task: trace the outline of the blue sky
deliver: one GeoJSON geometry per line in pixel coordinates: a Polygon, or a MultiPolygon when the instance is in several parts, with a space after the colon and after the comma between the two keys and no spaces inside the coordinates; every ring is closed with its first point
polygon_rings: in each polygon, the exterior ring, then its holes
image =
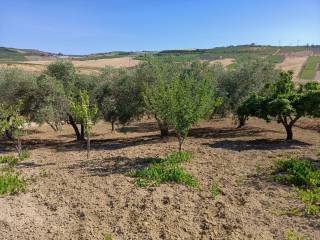
{"type": "Polygon", "coordinates": [[[0,0],[0,46],[23,48],[31,48],[55,52],[62,52],[68,54],[81,54],[119,50],[127,51],[196,48],[206,48],[251,43],[280,45],[293,45],[309,43],[320,44],[320,0],[187,0],[79,0],[0,0]]]}

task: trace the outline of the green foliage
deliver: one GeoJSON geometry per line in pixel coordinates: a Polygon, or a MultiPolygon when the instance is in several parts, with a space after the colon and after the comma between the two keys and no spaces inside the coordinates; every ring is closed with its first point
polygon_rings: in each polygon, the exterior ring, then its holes
{"type": "Polygon", "coordinates": [[[274,69],[274,64],[273,64],[266,60],[261,58],[247,58],[243,60],[237,60],[231,70],[224,73],[219,79],[217,89],[218,87],[219,94],[223,97],[224,101],[225,108],[229,111],[234,113],[241,102],[243,102],[251,93],[265,94],[265,84],[272,84],[278,76],[278,71],[274,69]]]}
{"type": "Polygon", "coordinates": [[[214,200],[219,194],[220,196],[220,191],[221,193],[219,186],[216,184],[214,184],[210,186],[209,191],[210,195],[214,200]]]}
{"type": "Polygon", "coordinates": [[[166,157],[166,161],[169,163],[174,164],[178,164],[189,161],[191,158],[193,153],[184,151],[179,152],[173,151],[166,157]]]}
{"type": "Polygon", "coordinates": [[[313,166],[310,161],[306,160],[301,160],[294,157],[290,157],[292,158],[277,161],[275,165],[276,173],[281,174],[275,176],[275,180],[281,182],[288,184],[292,184],[296,186],[300,186],[305,187],[297,190],[299,197],[305,204],[305,210],[306,214],[315,215],[320,214],[320,170],[313,166]]]}
{"type": "Polygon", "coordinates": [[[81,123],[84,127],[85,132],[88,134],[92,128],[93,124],[93,120],[95,117],[97,113],[97,109],[95,106],[91,106],[90,104],[89,97],[88,93],[80,91],[80,99],[77,101],[70,101],[70,110],[73,114],[76,120],[81,123]]]}
{"type": "Polygon", "coordinates": [[[93,120],[97,114],[98,108],[97,110],[96,106],[91,106],[90,103],[89,99],[89,95],[85,92],[80,91],[80,99],[77,101],[70,101],[70,110],[77,122],[78,121],[83,126],[85,134],[87,135],[87,157],[89,160],[90,154],[90,134],[94,123],[93,120]]]}
{"type": "Polygon", "coordinates": [[[25,181],[20,179],[18,175],[13,175],[9,173],[7,173],[3,175],[0,175],[0,195],[2,195],[6,193],[17,193],[15,192],[25,191],[26,185],[25,181]]]}
{"type": "Polygon", "coordinates": [[[280,77],[276,82],[270,85],[266,85],[266,89],[267,95],[260,94],[262,95],[253,94],[243,102],[241,104],[237,109],[237,113],[239,117],[246,118],[250,116],[253,116],[264,119],[268,122],[274,118],[285,127],[287,134],[287,140],[291,140],[293,135],[292,128],[296,122],[298,120],[303,116],[320,116],[320,84],[316,83],[310,84],[296,88],[292,80],[293,72],[290,71],[286,72],[281,72],[280,77]]]}
{"type": "Polygon", "coordinates": [[[121,69],[114,70],[110,69],[105,69],[99,77],[105,79],[97,90],[96,95],[97,102],[99,109],[105,120],[111,122],[113,127],[116,122],[121,124],[125,124],[136,118],[140,117],[144,111],[144,104],[143,100],[142,91],[143,86],[139,79],[137,79],[134,71],[132,71],[121,69]]]}
{"type": "Polygon", "coordinates": [[[23,149],[20,154],[19,156],[19,160],[23,161],[24,160],[28,159],[30,157],[30,153],[27,149],[23,149]]]}
{"type": "Polygon", "coordinates": [[[277,176],[276,175],[276,180],[282,182],[299,186],[315,187],[319,186],[320,188],[320,170],[317,169],[313,166],[312,166],[310,162],[306,160],[301,160],[295,157],[290,157],[292,158],[277,161],[275,166],[277,172],[281,173],[281,175],[277,176]]]}
{"type": "Polygon", "coordinates": [[[312,80],[314,80],[316,73],[318,64],[320,64],[320,56],[309,56],[306,63],[303,68],[300,75],[301,79],[312,80]]]}
{"type": "Polygon", "coordinates": [[[289,230],[287,233],[287,240],[304,240],[305,238],[303,236],[292,230],[289,230]]]}
{"type": "Polygon", "coordinates": [[[200,63],[193,63],[190,67],[186,67],[181,70],[179,68],[171,69],[172,66],[161,64],[156,65],[156,78],[154,83],[148,85],[145,92],[145,100],[148,110],[156,116],[156,118],[174,128],[178,137],[179,143],[179,151],[181,151],[181,146],[188,133],[189,129],[200,120],[208,116],[213,110],[215,103],[219,103],[213,97],[213,84],[208,77],[205,77],[207,73],[205,72],[206,68],[200,63]],[[196,71],[203,71],[199,73],[196,71]],[[173,74],[167,74],[171,72],[173,74]]]}
{"type": "Polygon", "coordinates": [[[17,164],[19,161],[19,159],[13,156],[0,156],[0,164],[8,164],[9,167],[12,168],[17,165],[17,164]]]}
{"type": "Polygon", "coordinates": [[[153,163],[149,166],[144,169],[135,171],[130,175],[137,178],[135,184],[140,187],[144,187],[152,185],[158,185],[165,182],[174,182],[187,185],[187,186],[194,187],[198,186],[198,182],[193,176],[186,172],[182,166],[179,164],[186,161],[191,157],[190,153],[183,152],[179,153],[175,152],[170,154],[163,160],[159,162],[153,163]]]}
{"type": "Polygon", "coordinates": [[[305,212],[310,215],[315,215],[320,214],[320,187],[316,187],[318,188],[310,189],[305,189],[307,190],[302,189],[298,190],[299,196],[301,200],[305,203],[306,209],[305,207],[305,212]]]}

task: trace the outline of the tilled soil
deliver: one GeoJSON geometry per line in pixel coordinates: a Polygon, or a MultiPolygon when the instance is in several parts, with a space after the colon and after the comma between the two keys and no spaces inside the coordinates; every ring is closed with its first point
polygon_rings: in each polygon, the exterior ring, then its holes
{"type": "MultiPolygon", "coordinates": [[[[133,183],[134,179],[126,175],[129,171],[147,166],[143,158],[148,157],[164,156],[178,147],[174,135],[167,139],[160,139],[155,123],[151,121],[136,122],[116,133],[111,133],[109,124],[100,123],[95,126],[92,147],[91,159],[87,161],[84,146],[74,141],[72,131],[67,125],[62,132],[54,132],[46,126],[35,129],[22,141],[30,150],[31,157],[18,165],[17,169],[28,181],[27,192],[14,195],[6,195],[0,198],[0,239],[64,239],[104,239],[104,234],[110,234],[113,239],[255,239],[286,239],[287,230],[293,230],[302,234],[308,239],[320,239],[320,217],[310,216],[289,216],[282,213],[291,208],[303,208],[301,202],[296,198],[292,187],[275,183],[270,177],[274,161],[289,154],[295,154],[314,159],[320,137],[316,131],[298,128],[294,128],[295,140],[290,142],[281,141],[286,136],[281,126],[275,123],[267,123],[252,118],[244,129],[236,129],[230,118],[203,123],[193,129],[184,146],[184,150],[191,151],[194,155],[191,161],[185,164],[185,168],[199,180],[200,188],[196,189],[173,183],[163,184],[157,187],[137,188],[133,183]],[[208,190],[212,184],[217,184],[221,190],[221,194],[214,199],[210,197],[208,190]]],[[[0,148],[1,153],[9,154],[12,150],[9,146],[0,148]]]]}

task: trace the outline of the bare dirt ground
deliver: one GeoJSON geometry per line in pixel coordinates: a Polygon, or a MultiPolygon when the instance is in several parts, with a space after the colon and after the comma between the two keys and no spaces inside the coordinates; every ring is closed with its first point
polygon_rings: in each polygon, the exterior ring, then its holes
{"type": "MultiPolygon", "coordinates": [[[[290,216],[278,214],[289,208],[295,207],[302,208],[301,202],[295,198],[291,187],[278,184],[269,179],[271,167],[277,158],[291,154],[297,154],[316,159],[315,154],[320,138],[316,131],[299,128],[294,129],[295,141],[289,142],[281,141],[286,136],[281,126],[275,123],[268,124],[259,120],[251,119],[244,129],[236,129],[230,118],[203,123],[194,128],[184,146],[184,150],[191,151],[194,155],[191,162],[185,164],[187,171],[196,176],[200,183],[200,190],[173,183],[163,184],[158,187],[140,188],[135,187],[132,178],[125,173],[146,166],[142,158],[162,156],[178,148],[174,136],[164,140],[159,137],[156,126],[153,121],[136,122],[125,128],[125,132],[110,133],[110,125],[100,123],[94,127],[92,159],[87,161],[82,145],[73,140],[73,131],[66,125],[63,132],[54,132],[46,126],[35,129],[24,139],[23,144],[30,149],[31,157],[18,165],[18,169],[25,178],[29,179],[26,193],[0,197],[0,239],[56,239],[103,239],[104,233],[110,233],[113,239],[224,239],[232,240],[247,239],[267,240],[284,238],[287,231],[292,229],[304,235],[309,239],[320,239],[320,224],[319,217],[303,216],[290,216]],[[214,183],[220,187],[222,193],[215,199],[211,198],[207,188],[214,183]]],[[[13,149],[8,145],[1,141],[0,153],[9,154],[13,149]]]]}
{"type": "Polygon", "coordinates": [[[230,65],[235,62],[235,59],[231,58],[224,58],[226,59],[216,60],[210,61],[211,64],[215,64],[219,63],[223,65],[224,67],[228,67],[226,66],[230,65]]]}
{"type": "Polygon", "coordinates": [[[303,66],[307,60],[308,56],[286,56],[283,62],[277,64],[277,67],[283,70],[293,70],[294,72],[293,80],[298,80],[299,78],[299,74],[303,66]]]}
{"type": "MultiPolygon", "coordinates": [[[[100,69],[107,66],[118,68],[123,67],[132,67],[136,65],[141,61],[137,60],[136,60],[131,57],[123,57],[119,58],[102,59],[94,60],[86,60],[82,61],[78,60],[71,60],[74,65],[76,69],[83,73],[97,72],[100,69]]],[[[25,70],[35,72],[39,72],[43,71],[46,67],[47,66],[55,60],[40,60],[38,61],[30,61],[10,63],[0,63],[0,66],[6,66],[19,67],[24,69],[25,70]]]]}

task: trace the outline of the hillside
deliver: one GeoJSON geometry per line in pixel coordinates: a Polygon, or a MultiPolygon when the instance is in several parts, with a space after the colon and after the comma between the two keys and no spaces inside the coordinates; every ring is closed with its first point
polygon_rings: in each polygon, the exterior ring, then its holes
{"type": "Polygon", "coordinates": [[[299,79],[305,65],[309,56],[316,55],[320,55],[320,46],[267,46],[250,44],[252,45],[244,45],[212,48],[208,49],[169,50],[149,52],[145,51],[137,52],[132,52],[118,51],[101,53],[97,53],[86,55],[65,55],[61,53],[52,53],[43,51],[28,49],[21,49],[0,47],[0,66],[11,66],[24,68],[25,70],[37,72],[41,71],[51,62],[57,59],[66,59],[71,60],[79,71],[86,72],[95,72],[104,66],[119,67],[130,67],[134,66],[144,59],[144,55],[151,55],[158,59],[173,58],[177,61],[192,61],[196,60],[205,61],[209,61],[212,63],[220,63],[227,66],[233,63],[234,61],[256,56],[269,58],[273,62],[280,68],[287,70],[293,70],[295,73],[295,80],[299,79]]]}

